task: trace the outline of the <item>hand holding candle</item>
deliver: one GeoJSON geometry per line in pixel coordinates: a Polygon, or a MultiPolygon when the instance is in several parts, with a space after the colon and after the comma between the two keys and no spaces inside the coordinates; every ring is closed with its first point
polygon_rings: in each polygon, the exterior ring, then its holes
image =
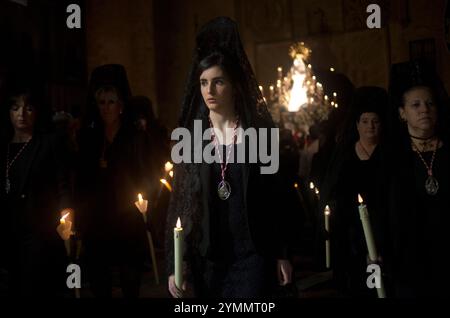
{"type": "Polygon", "coordinates": [[[60,223],[57,228],[57,231],[61,238],[63,239],[66,250],[68,257],[71,257],[71,247],[70,238],[73,233],[72,230],[72,222],[68,219],[67,219],[70,215],[71,214],[71,210],[62,210],[61,214],[65,213],[60,219],[60,223]]]}
{"type": "Polygon", "coordinates": [[[183,280],[183,229],[181,226],[181,222],[179,217],[176,224],[176,226],[174,229],[174,257],[175,283],[176,287],[180,289],[182,288],[183,280]]]}
{"type": "Polygon", "coordinates": [[[60,223],[57,228],[57,231],[61,238],[65,241],[69,240],[69,239],[72,234],[72,223],[71,221],[67,219],[70,215],[70,211],[64,210],[61,213],[67,212],[60,218],[60,223]]]}
{"type": "Polygon", "coordinates": [[[135,205],[138,209],[140,213],[144,216],[145,222],[146,220],[146,214],[148,207],[148,200],[144,200],[142,196],[143,195],[139,193],[138,196],[138,201],[135,201],[135,205]]]}

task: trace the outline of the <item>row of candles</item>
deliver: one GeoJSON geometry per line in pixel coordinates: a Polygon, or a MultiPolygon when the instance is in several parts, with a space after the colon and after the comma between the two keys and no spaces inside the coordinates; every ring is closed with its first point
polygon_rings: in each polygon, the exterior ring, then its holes
{"type": "MultiPolygon", "coordinates": [[[[71,249],[70,238],[74,233],[72,230],[72,223],[69,219],[70,213],[71,215],[71,210],[65,210],[60,214],[64,214],[60,219],[60,224],[57,230],[64,241],[67,254],[70,258],[71,254],[71,249]]],[[[140,192],[137,196],[137,201],[133,202],[137,208],[142,215],[144,223],[147,224],[148,200],[144,199],[140,192]]],[[[166,174],[165,178],[160,179],[161,187],[162,191],[162,187],[166,187],[171,193],[173,189],[171,185],[167,180],[167,176],[174,177],[173,166],[172,162],[167,162],[164,167],[166,174]]],[[[155,274],[155,279],[157,284],[159,284],[159,278],[155,254],[153,241],[152,239],[151,232],[147,230],[147,236],[149,244],[150,252],[152,259],[152,263],[155,274]]],[[[79,299],[79,295],[76,289],[77,297],[79,299]]]]}
{"type": "MultiPolygon", "coordinates": [[[[360,218],[362,225],[370,261],[376,263],[378,260],[378,254],[374,238],[367,206],[364,202],[362,196],[358,193],[358,201],[359,205],[358,207],[360,218]]],[[[327,269],[331,268],[331,253],[330,230],[330,219],[331,211],[330,207],[326,204],[324,211],[324,224],[326,233],[327,233],[325,242],[326,266],[327,269]]],[[[378,298],[384,298],[386,297],[384,288],[382,280],[380,278],[381,286],[377,290],[378,298]]],[[[310,185],[310,189],[313,190],[318,199],[320,199],[320,194],[318,188],[317,189],[311,181],[310,185]]],[[[296,188],[299,186],[297,184],[296,188]]]]}
{"type": "MultiPolygon", "coordinates": [[[[178,218],[173,232],[174,238],[174,265],[175,283],[178,288],[181,288],[183,280],[182,268],[183,258],[183,230],[180,218],[178,218]]],[[[363,228],[370,261],[375,262],[379,259],[374,239],[367,207],[364,203],[362,197],[358,193],[359,213],[363,228]]],[[[67,252],[70,256],[70,236],[73,234],[72,229],[72,222],[67,219],[71,212],[67,212],[60,218],[61,232],[61,236],[65,242],[67,252]]],[[[143,198],[142,194],[139,193],[135,205],[143,217],[144,223],[147,224],[147,219],[148,201],[143,198]]],[[[159,278],[157,270],[154,247],[150,231],[147,232],[151,256],[157,284],[159,284],[159,278]]],[[[326,267],[331,268],[331,247],[329,234],[325,239],[326,260],[326,267]]],[[[325,230],[328,235],[330,232],[330,219],[331,211],[328,205],[324,208],[325,226],[325,230]]],[[[165,166],[166,173],[173,179],[173,165],[168,161],[165,166]]],[[[169,191],[173,191],[170,183],[165,179],[160,179],[160,181],[169,191]]],[[[378,298],[385,298],[385,292],[382,284],[382,287],[377,289],[378,298]]],[[[315,194],[320,199],[320,192],[311,181],[310,188],[315,194]]],[[[297,183],[294,187],[298,188],[297,183]]]]}

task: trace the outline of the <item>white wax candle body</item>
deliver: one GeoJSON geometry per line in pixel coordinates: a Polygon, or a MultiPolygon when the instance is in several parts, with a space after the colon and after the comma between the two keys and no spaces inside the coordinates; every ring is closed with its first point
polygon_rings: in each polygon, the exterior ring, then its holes
{"type": "Polygon", "coordinates": [[[331,260],[330,262],[331,256],[331,248],[329,234],[330,236],[330,210],[328,206],[326,206],[324,215],[325,219],[325,228],[327,236],[325,243],[326,253],[326,268],[330,268],[331,266],[331,260]]]}
{"type": "Polygon", "coordinates": [[[367,208],[368,207],[364,204],[360,204],[359,207],[359,211],[360,217],[362,224],[366,241],[367,246],[370,260],[373,261],[377,261],[378,255],[373,236],[370,220],[367,208]]]}
{"type": "MultiPolygon", "coordinates": [[[[373,262],[377,262],[378,258],[378,255],[373,235],[371,226],[370,219],[367,207],[365,204],[361,203],[359,206],[359,211],[367,246],[370,260],[373,262]]],[[[378,298],[386,298],[383,281],[381,278],[380,284],[380,288],[377,288],[377,292],[378,298]]]]}
{"type": "Polygon", "coordinates": [[[178,288],[182,288],[183,278],[183,267],[182,269],[183,261],[183,232],[182,228],[176,228],[178,227],[174,228],[174,258],[175,264],[174,262],[175,276],[175,283],[178,288]]]}

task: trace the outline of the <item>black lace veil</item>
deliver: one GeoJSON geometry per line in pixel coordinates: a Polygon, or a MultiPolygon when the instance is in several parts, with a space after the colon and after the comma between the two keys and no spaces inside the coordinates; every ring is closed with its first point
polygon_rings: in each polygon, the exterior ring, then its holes
{"type": "Polygon", "coordinates": [[[219,17],[210,21],[203,26],[198,33],[196,39],[196,45],[193,56],[193,59],[189,73],[182,103],[181,115],[179,119],[179,127],[191,128],[193,120],[202,118],[206,112],[200,91],[198,73],[198,67],[201,60],[213,52],[218,51],[224,52],[234,60],[241,76],[239,78],[243,99],[238,107],[242,123],[245,125],[257,127],[262,125],[266,127],[275,127],[260,90],[255,76],[247,56],[243,47],[236,22],[227,17],[219,17]]]}

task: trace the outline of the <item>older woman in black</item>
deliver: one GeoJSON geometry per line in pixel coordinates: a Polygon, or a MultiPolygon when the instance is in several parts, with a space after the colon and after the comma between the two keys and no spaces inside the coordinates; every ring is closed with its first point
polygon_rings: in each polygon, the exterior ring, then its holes
{"type": "Polygon", "coordinates": [[[125,297],[138,297],[144,262],[148,254],[147,240],[142,216],[134,205],[139,192],[148,199],[148,188],[146,174],[153,170],[146,156],[147,145],[144,137],[136,132],[127,119],[127,102],[130,95],[125,71],[121,65],[106,65],[96,68],[91,77],[89,107],[92,116],[88,122],[89,125],[81,131],[79,144],[80,154],[77,189],[80,214],[79,222],[85,248],[85,260],[89,279],[95,296],[100,297],[112,297],[112,278],[114,267],[119,268],[122,291],[125,297]]]}
{"type": "Polygon", "coordinates": [[[54,135],[42,132],[44,113],[41,103],[34,91],[23,85],[16,86],[9,93],[9,98],[4,106],[7,112],[2,125],[5,130],[1,141],[0,166],[0,201],[1,211],[0,234],[1,266],[7,268],[9,280],[9,295],[32,297],[62,296],[65,290],[65,271],[66,259],[63,241],[56,231],[63,210],[70,208],[70,190],[66,151],[61,140],[54,135]]]}
{"type": "Polygon", "coordinates": [[[169,210],[167,239],[168,287],[172,297],[183,297],[183,286],[176,286],[174,280],[173,247],[172,230],[179,215],[184,223],[186,242],[185,262],[187,267],[185,282],[193,283],[195,297],[251,298],[270,295],[270,288],[275,286],[278,272],[280,285],[290,283],[292,268],[287,258],[287,237],[289,230],[283,224],[290,221],[284,216],[287,210],[285,197],[290,193],[295,196],[293,186],[286,190],[280,182],[278,174],[260,174],[260,163],[230,161],[240,147],[245,147],[244,141],[237,132],[237,128],[274,128],[273,123],[261,96],[251,68],[241,44],[235,23],[227,18],[218,18],[209,23],[201,30],[197,40],[198,48],[194,62],[180,123],[181,126],[193,131],[194,119],[201,120],[204,129],[213,128],[213,137],[202,145],[213,141],[215,148],[214,153],[221,163],[182,163],[176,166],[174,190],[169,210]]]}
{"type": "Polygon", "coordinates": [[[450,281],[447,272],[447,253],[450,240],[447,234],[447,226],[450,220],[450,157],[448,127],[448,97],[433,67],[424,61],[413,62],[394,65],[391,74],[390,92],[392,103],[392,137],[390,150],[385,157],[386,171],[382,182],[385,186],[384,196],[380,197],[380,211],[386,213],[382,227],[387,236],[383,238],[385,259],[394,287],[392,295],[399,297],[449,297],[448,285],[450,281]]]}
{"type": "Polygon", "coordinates": [[[373,209],[374,192],[376,191],[377,175],[380,171],[380,166],[383,130],[388,102],[387,92],[383,89],[378,87],[361,87],[355,91],[344,133],[334,152],[333,159],[328,169],[323,187],[321,207],[329,205],[332,212],[331,240],[333,256],[332,263],[334,277],[338,288],[346,295],[354,297],[361,297],[373,295],[374,291],[369,290],[365,282],[368,276],[366,272],[368,251],[358,210],[358,193],[364,198],[372,217],[375,217],[373,209]]]}

